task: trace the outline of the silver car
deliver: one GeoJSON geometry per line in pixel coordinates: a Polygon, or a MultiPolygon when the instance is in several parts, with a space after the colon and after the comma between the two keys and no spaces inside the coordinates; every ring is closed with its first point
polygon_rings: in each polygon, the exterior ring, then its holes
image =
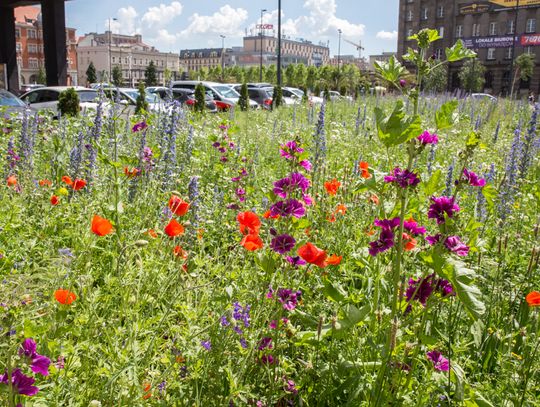
{"type": "Polygon", "coordinates": [[[91,109],[96,109],[97,107],[98,92],[95,90],[76,86],[72,87],[64,86],[52,86],[50,87],[41,87],[27,92],[21,96],[21,100],[31,107],[31,109],[37,111],[43,111],[45,110],[52,111],[56,117],[58,114],[58,102],[60,93],[70,88],[74,88],[79,97],[81,112],[91,109]]]}

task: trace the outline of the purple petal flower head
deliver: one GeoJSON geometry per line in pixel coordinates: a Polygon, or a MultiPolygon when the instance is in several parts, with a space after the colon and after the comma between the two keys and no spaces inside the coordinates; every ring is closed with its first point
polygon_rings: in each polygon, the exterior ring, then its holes
{"type": "Polygon", "coordinates": [[[302,174],[298,172],[297,172],[290,174],[290,183],[291,187],[298,188],[302,190],[302,193],[305,193],[310,186],[310,181],[302,174]]]}
{"type": "Polygon", "coordinates": [[[221,326],[225,327],[230,325],[229,321],[228,321],[226,316],[224,315],[220,318],[220,322],[221,326]]]}
{"type": "Polygon", "coordinates": [[[419,226],[415,220],[411,218],[411,219],[405,221],[404,224],[404,229],[410,233],[410,234],[415,236],[422,235],[426,233],[426,231],[425,227],[419,226]]]}
{"type": "Polygon", "coordinates": [[[221,145],[221,143],[217,141],[215,142],[211,145],[215,148],[219,148],[221,145]]]}
{"type": "MultiPolygon", "coordinates": [[[[32,396],[38,393],[39,388],[33,385],[35,382],[35,378],[24,375],[21,370],[17,368],[11,372],[11,384],[14,390],[19,394],[23,395],[32,396]]],[[[6,371],[4,375],[0,375],[0,383],[8,385],[8,372],[6,371]]]]}
{"type": "Polygon", "coordinates": [[[432,203],[429,208],[428,213],[428,219],[436,219],[437,224],[441,224],[445,222],[445,214],[450,218],[452,218],[454,214],[460,211],[460,207],[454,202],[454,198],[445,196],[437,197],[432,196],[431,199],[432,203]]]}
{"type": "Polygon", "coordinates": [[[477,174],[473,172],[468,170],[465,168],[463,171],[463,175],[466,180],[469,184],[469,185],[479,187],[484,187],[486,184],[486,180],[484,179],[479,178],[477,174]]]}
{"type": "Polygon", "coordinates": [[[245,201],[245,197],[246,193],[245,189],[241,188],[237,188],[235,192],[240,202],[244,202],[245,201]]]}
{"type": "Polygon", "coordinates": [[[274,186],[273,193],[282,198],[286,198],[288,194],[289,194],[298,188],[304,193],[306,192],[310,185],[310,181],[300,173],[293,173],[288,177],[284,178],[274,182],[274,186]]]}
{"type": "Polygon", "coordinates": [[[132,131],[133,133],[138,132],[142,130],[145,130],[148,126],[145,120],[141,122],[137,123],[132,127],[132,131]]]}
{"type": "Polygon", "coordinates": [[[289,393],[296,394],[298,393],[298,390],[294,381],[289,379],[290,380],[285,380],[285,383],[284,390],[289,393]]]}
{"type": "Polygon", "coordinates": [[[26,338],[23,342],[19,351],[19,355],[24,356],[30,360],[31,364],[31,370],[36,373],[46,376],[49,374],[48,369],[51,363],[50,359],[48,357],[38,354],[36,351],[37,346],[35,341],[30,338],[26,338]]]}
{"type": "Polygon", "coordinates": [[[406,80],[402,79],[400,79],[399,83],[402,88],[404,88],[407,84],[406,80]]]}
{"type": "Polygon", "coordinates": [[[374,225],[381,228],[381,231],[378,240],[369,243],[369,253],[371,256],[375,256],[380,253],[384,252],[388,250],[394,246],[394,230],[398,227],[400,223],[400,217],[396,217],[392,219],[375,219],[374,225]]]}
{"type": "Polygon", "coordinates": [[[211,350],[211,344],[210,340],[202,340],[200,343],[202,347],[209,351],[211,350]]]}
{"type": "Polygon", "coordinates": [[[440,233],[435,235],[430,235],[426,236],[425,240],[432,246],[440,242],[442,237],[442,236],[440,233]]]}
{"type": "Polygon", "coordinates": [[[300,218],[304,216],[306,211],[305,208],[301,202],[297,200],[293,199],[290,199],[287,204],[289,208],[291,215],[297,218],[300,218]]]}
{"type": "Polygon", "coordinates": [[[451,236],[447,237],[444,243],[445,247],[452,252],[458,255],[463,257],[468,255],[469,249],[469,247],[462,242],[458,236],[451,236]]]}
{"type": "Polygon", "coordinates": [[[293,291],[292,289],[288,289],[280,288],[277,292],[278,301],[282,303],[285,310],[291,311],[295,309],[299,300],[301,296],[301,291],[293,291]]]}
{"type": "Polygon", "coordinates": [[[272,320],[269,324],[269,328],[274,330],[277,329],[277,322],[276,320],[272,320]]]}
{"type": "Polygon", "coordinates": [[[257,346],[257,349],[261,351],[267,349],[272,349],[273,347],[272,342],[272,338],[270,337],[263,337],[259,342],[257,346]]]}
{"type": "Polygon", "coordinates": [[[401,188],[414,187],[420,183],[420,179],[415,173],[410,171],[407,169],[402,170],[398,167],[393,169],[391,174],[384,177],[384,181],[387,183],[394,183],[401,187],[401,188]]]}
{"type": "Polygon", "coordinates": [[[443,357],[441,353],[436,350],[432,350],[434,351],[427,352],[426,357],[433,363],[434,367],[435,370],[442,371],[449,371],[449,360],[443,357]]]}
{"type": "Polygon", "coordinates": [[[406,298],[409,303],[415,300],[419,301],[423,306],[425,306],[429,297],[432,293],[434,288],[432,283],[433,275],[429,275],[429,276],[415,280],[411,278],[409,280],[409,285],[407,289],[405,294],[406,298]]]}
{"type": "Polygon", "coordinates": [[[270,355],[263,355],[260,360],[261,362],[262,363],[268,365],[275,364],[277,363],[277,359],[275,359],[272,355],[268,354],[270,355]]]}
{"type": "Polygon", "coordinates": [[[23,355],[29,358],[34,358],[37,354],[36,352],[37,346],[36,342],[32,339],[28,338],[23,341],[23,342],[20,349],[19,350],[19,355],[23,355]]]}
{"type": "Polygon", "coordinates": [[[305,260],[304,260],[299,256],[287,256],[286,259],[292,266],[296,267],[307,264],[305,260]]]}
{"type": "Polygon", "coordinates": [[[305,149],[298,147],[296,141],[289,141],[284,144],[280,146],[280,155],[285,158],[287,159],[291,159],[295,156],[294,155],[302,153],[305,149]]]}
{"type": "Polygon", "coordinates": [[[284,217],[293,216],[299,218],[305,215],[305,209],[301,202],[294,199],[290,199],[286,201],[279,201],[274,204],[270,207],[270,212],[271,216],[280,216],[284,217]]]}
{"type": "Polygon", "coordinates": [[[241,321],[245,327],[249,327],[250,325],[250,305],[242,306],[240,303],[236,302],[234,303],[233,304],[233,319],[237,321],[241,321]]]}
{"type": "Polygon", "coordinates": [[[392,219],[375,219],[374,224],[375,226],[379,227],[384,230],[392,230],[396,228],[400,225],[400,217],[396,217],[392,219]]]}
{"type": "Polygon", "coordinates": [[[436,134],[432,134],[427,131],[424,131],[421,135],[417,137],[417,139],[422,145],[433,144],[437,144],[438,142],[438,137],[436,134]]]}
{"type": "Polygon", "coordinates": [[[443,297],[455,295],[455,292],[451,283],[447,280],[441,278],[437,281],[436,285],[436,289],[443,297]]]}
{"type": "Polygon", "coordinates": [[[312,206],[313,204],[313,198],[309,195],[306,194],[302,196],[304,197],[302,198],[306,206],[312,206]]]}
{"type": "Polygon", "coordinates": [[[301,167],[303,167],[306,171],[310,172],[312,169],[312,165],[310,161],[308,160],[303,160],[298,163],[301,167]]]}
{"type": "Polygon", "coordinates": [[[287,234],[283,234],[275,237],[271,240],[270,246],[276,253],[283,254],[289,252],[293,248],[296,243],[295,239],[291,236],[287,234]]]}

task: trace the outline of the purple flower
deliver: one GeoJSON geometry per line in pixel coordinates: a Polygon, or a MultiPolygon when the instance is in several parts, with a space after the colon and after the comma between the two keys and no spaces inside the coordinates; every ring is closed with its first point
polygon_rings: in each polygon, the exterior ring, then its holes
{"type": "MultiPolygon", "coordinates": [[[[39,388],[33,385],[35,382],[35,378],[24,375],[21,370],[17,368],[11,372],[11,381],[12,387],[16,390],[18,394],[32,396],[38,393],[39,388]]],[[[4,375],[0,375],[0,383],[8,384],[8,372],[6,371],[4,375]]]]}
{"type": "Polygon", "coordinates": [[[455,294],[453,287],[450,282],[442,278],[437,281],[435,289],[440,292],[443,297],[452,295],[456,295],[455,294]]]}
{"type": "Polygon", "coordinates": [[[403,89],[407,84],[406,80],[402,79],[400,79],[399,84],[403,89]]]}
{"type": "Polygon", "coordinates": [[[394,230],[398,227],[400,223],[400,217],[396,217],[392,219],[376,219],[374,222],[375,226],[380,227],[381,231],[378,240],[369,243],[369,253],[371,256],[375,256],[380,253],[384,252],[388,250],[394,246],[394,230]]]}
{"type": "Polygon", "coordinates": [[[276,363],[277,363],[277,361],[273,356],[269,354],[270,355],[263,355],[260,360],[261,362],[261,363],[269,365],[276,363]]]}
{"type": "Polygon", "coordinates": [[[202,347],[209,351],[211,350],[211,344],[210,340],[202,340],[200,343],[202,347]]]}
{"type": "Polygon", "coordinates": [[[240,303],[234,301],[233,306],[233,318],[234,320],[243,322],[243,323],[245,327],[249,327],[250,325],[250,305],[246,305],[244,308],[240,303]]]}
{"type": "Polygon", "coordinates": [[[293,192],[296,188],[301,189],[302,193],[306,192],[310,185],[310,181],[306,178],[300,173],[292,173],[289,177],[281,179],[275,182],[273,192],[278,196],[282,198],[286,198],[289,193],[293,192]]]}
{"type": "Polygon", "coordinates": [[[279,201],[274,204],[270,207],[270,212],[271,216],[280,216],[284,217],[293,216],[299,218],[305,215],[305,209],[301,202],[295,199],[291,199],[286,201],[279,201]]]}
{"type": "Polygon", "coordinates": [[[442,236],[441,234],[438,234],[434,235],[430,235],[426,236],[425,240],[432,246],[440,242],[442,236]]]}
{"type": "Polygon", "coordinates": [[[226,316],[224,315],[220,318],[220,322],[221,326],[225,327],[230,325],[229,321],[228,321],[226,316]]]}
{"type": "Polygon", "coordinates": [[[393,169],[391,174],[384,177],[384,181],[387,183],[394,183],[400,186],[401,188],[414,187],[420,183],[420,178],[413,172],[412,172],[407,169],[402,170],[398,167],[393,169]]]}
{"type": "Polygon", "coordinates": [[[305,149],[298,147],[296,141],[289,141],[284,144],[280,146],[280,155],[285,158],[288,159],[292,159],[294,155],[302,153],[305,149]]]}
{"type": "Polygon", "coordinates": [[[408,231],[411,234],[416,236],[418,235],[422,235],[426,233],[426,229],[422,226],[418,226],[417,222],[415,221],[411,218],[411,219],[405,221],[404,224],[404,229],[408,231]]]}
{"type": "Polygon", "coordinates": [[[296,394],[298,393],[298,389],[297,389],[294,381],[292,380],[285,380],[285,384],[284,389],[286,392],[296,394]]]}
{"type": "Polygon", "coordinates": [[[148,126],[146,122],[144,121],[137,123],[132,127],[132,131],[133,133],[136,132],[146,129],[148,126]]]}
{"type": "Polygon", "coordinates": [[[302,196],[304,197],[302,198],[305,204],[305,205],[310,206],[314,205],[313,204],[313,200],[311,196],[306,194],[302,196]]]}
{"type": "Polygon", "coordinates": [[[396,217],[392,219],[375,219],[374,224],[374,225],[379,227],[384,230],[385,229],[392,230],[399,226],[400,224],[400,218],[396,217]]]}
{"type": "Polygon", "coordinates": [[[445,196],[437,197],[433,196],[430,198],[433,203],[430,205],[428,212],[428,219],[436,219],[437,224],[441,224],[445,222],[445,214],[450,218],[452,218],[454,214],[460,211],[460,207],[454,202],[454,198],[445,196]]]}
{"type": "Polygon", "coordinates": [[[23,355],[29,358],[32,358],[38,354],[36,352],[37,346],[36,342],[32,339],[28,338],[23,341],[23,342],[20,349],[19,350],[19,355],[23,355]]]}
{"type": "Polygon", "coordinates": [[[444,243],[445,247],[452,252],[458,255],[459,256],[467,256],[469,251],[469,247],[462,242],[458,236],[451,236],[447,237],[444,243]]]}
{"type": "Polygon", "coordinates": [[[431,134],[427,131],[424,131],[421,135],[417,137],[417,139],[422,145],[433,144],[437,144],[438,142],[438,136],[435,134],[431,134]]]}
{"type": "Polygon", "coordinates": [[[299,300],[301,296],[301,291],[293,291],[292,289],[288,289],[280,288],[277,292],[278,301],[282,303],[285,310],[291,311],[295,309],[299,300]]]}
{"type": "Polygon", "coordinates": [[[269,328],[272,329],[274,329],[274,331],[277,327],[277,322],[276,320],[272,320],[269,324],[269,328]]]}
{"type": "Polygon", "coordinates": [[[473,172],[466,169],[463,170],[463,175],[467,182],[472,186],[481,187],[485,187],[486,183],[485,179],[480,179],[477,174],[473,172]]]}
{"type": "Polygon", "coordinates": [[[409,303],[414,300],[418,301],[425,306],[429,297],[433,291],[434,288],[432,284],[433,275],[429,275],[429,276],[415,280],[411,278],[409,280],[409,285],[407,289],[405,294],[406,298],[409,303]]]}
{"type": "Polygon", "coordinates": [[[308,160],[303,160],[298,163],[301,167],[303,167],[306,171],[310,172],[312,169],[312,165],[310,161],[308,160]]]}
{"type": "Polygon", "coordinates": [[[435,370],[442,371],[449,371],[449,360],[443,357],[441,353],[436,350],[432,350],[434,351],[427,352],[426,357],[433,363],[434,367],[435,370]]]}
{"type": "Polygon", "coordinates": [[[242,188],[237,188],[235,192],[240,202],[244,202],[245,201],[245,197],[246,191],[242,188]]]}
{"type": "Polygon", "coordinates": [[[259,342],[257,346],[257,349],[260,351],[267,349],[271,349],[273,348],[272,343],[272,338],[270,337],[263,337],[259,342]]]}
{"type": "Polygon", "coordinates": [[[307,264],[305,260],[303,260],[300,256],[296,256],[292,257],[293,256],[287,256],[286,259],[289,263],[295,267],[296,267],[307,264]]]}
{"type": "Polygon", "coordinates": [[[30,338],[26,338],[23,342],[19,351],[19,355],[23,355],[28,358],[31,362],[31,370],[35,373],[45,376],[49,375],[48,369],[51,363],[50,359],[48,357],[38,354],[36,351],[37,346],[35,341],[30,338]]]}
{"type": "Polygon", "coordinates": [[[270,246],[276,253],[283,254],[289,252],[294,246],[296,242],[294,238],[287,234],[283,234],[277,236],[272,239],[270,246]]]}
{"type": "Polygon", "coordinates": [[[243,337],[242,336],[239,340],[240,344],[242,348],[247,349],[248,346],[247,343],[246,339],[243,337]]]}

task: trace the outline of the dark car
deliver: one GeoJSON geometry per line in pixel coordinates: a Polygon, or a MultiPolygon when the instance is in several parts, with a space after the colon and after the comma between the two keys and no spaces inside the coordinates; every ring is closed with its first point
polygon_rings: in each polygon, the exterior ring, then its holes
{"type": "MultiPolygon", "coordinates": [[[[268,91],[266,87],[266,89],[252,84],[248,84],[248,91],[249,99],[253,100],[258,103],[261,108],[269,110],[272,108],[272,95],[268,91]]],[[[233,88],[240,94],[241,89],[241,85],[238,85],[233,88]]]]}
{"type": "MultiPolygon", "coordinates": [[[[176,88],[156,87],[154,88],[148,88],[147,91],[157,94],[164,100],[175,100],[190,107],[194,106],[196,102],[195,93],[194,89],[180,88],[176,88]]],[[[208,111],[213,113],[217,112],[217,107],[215,102],[211,94],[207,93],[205,95],[205,106],[208,111]]]]}
{"type": "Polygon", "coordinates": [[[26,109],[28,109],[25,103],[20,99],[11,93],[5,90],[0,89],[0,108],[3,112],[4,117],[8,117],[12,113],[22,113],[26,109]]]}

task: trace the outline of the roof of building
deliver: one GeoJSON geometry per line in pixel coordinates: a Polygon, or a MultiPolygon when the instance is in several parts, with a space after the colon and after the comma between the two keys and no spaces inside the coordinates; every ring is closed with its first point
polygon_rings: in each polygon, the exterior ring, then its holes
{"type": "Polygon", "coordinates": [[[16,23],[32,23],[40,18],[41,11],[41,7],[29,6],[25,6],[21,7],[17,7],[14,9],[15,19],[16,23]]]}
{"type": "MultiPolygon", "coordinates": [[[[221,56],[222,48],[204,48],[202,49],[188,49],[180,50],[180,58],[188,58],[192,56],[199,58],[206,58],[210,57],[221,56]],[[215,52],[217,55],[210,55],[215,52]]],[[[233,50],[230,48],[226,48],[225,51],[227,53],[231,53],[233,50]]]]}

